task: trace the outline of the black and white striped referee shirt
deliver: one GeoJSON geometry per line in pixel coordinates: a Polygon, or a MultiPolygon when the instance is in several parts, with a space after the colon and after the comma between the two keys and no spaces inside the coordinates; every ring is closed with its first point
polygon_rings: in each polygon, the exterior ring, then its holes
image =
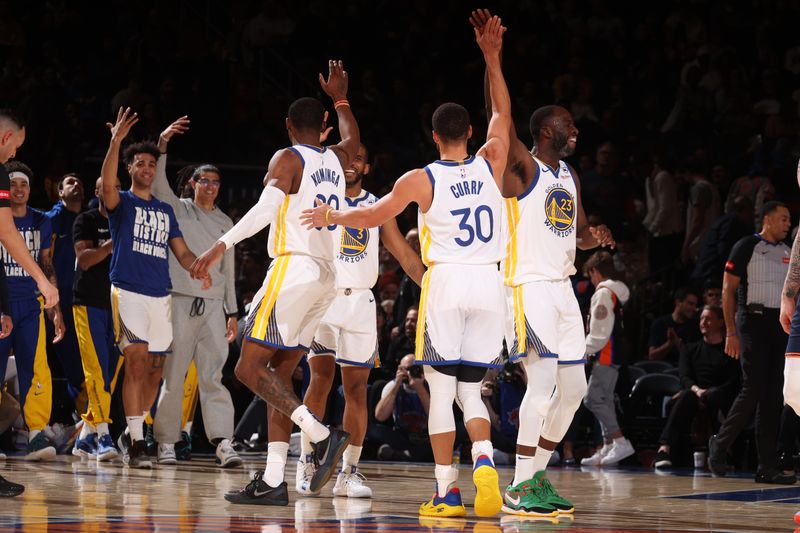
{"type": "Polygon", "coordinates": [[[739,277],[741,281],[738,290],[737,298],[739,309],[743,310],[747,305],[756,304],[762,305],[766,308],[778,309],[780,305],[782,289],[789,266],[791,250],[784,242],[773,243],[763,239],[758,233],[740,239],[734,246],[725,267],[725,272],[739,277]]]}

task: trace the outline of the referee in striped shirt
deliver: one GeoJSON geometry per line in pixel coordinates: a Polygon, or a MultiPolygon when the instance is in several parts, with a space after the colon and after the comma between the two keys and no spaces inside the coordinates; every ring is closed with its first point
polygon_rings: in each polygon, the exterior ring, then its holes
{"type": "Polygon", "coordinates": [[[742,371],[742,387],[717,435],[709,439],[709,467],[714,475],[725,475],[727,468],[726,453],[755,412],[755,430],[758,453],[758,469],[755,481],[760,483],[789,484],[796,482],[794,475],[785,475],[777,467],[776,441],[782,404],[782,389],[785,351],[787,336],[779,323],[779,311],[784,280],[789,266],[791,249],[783,242],[791,226],[789,211],[785,204],[773,201],[763,205],[763,228],[760,233],[742,238],[734,246],[725,267],[723,282],[723,307],[726,329],[725,353],[729,356],[740,360],[742,371]]]}

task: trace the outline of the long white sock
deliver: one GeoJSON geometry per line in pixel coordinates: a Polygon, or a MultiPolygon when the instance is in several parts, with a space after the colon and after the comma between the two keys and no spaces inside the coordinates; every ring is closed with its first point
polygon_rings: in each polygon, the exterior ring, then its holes
{"type": "Polygon", "coordinates": [[[144,438],[143,433],[143,428],[144,416],[126,416],[126,420],[130,434],[131,442],[145,439],[144,438]]]}
{"type": "Polygon", "coordinates": [[[330,435],[329,429],[319,421],[309,409],[304,405],[300,405],[291,415],[291,420],[300,427],[301,431],[305,432],[309,437],[311,441],[316,443],[325,439],[330,435]]]}
{"type": "Polygon", "coordinates": [[[512,485],[516,486],[525,481],[527,481],[533,478],[535,472],[534,467],[534,456],[529,456],[517,454],[516,456],[515,471],[514,479],[512,485]]]}
{"type": "Polygon", "coordinates": [[[471,452],[473,464],[474,465],[478,458],[482,455],[487,456],[492,462],[494,464],[493,456],[494,450],[492,444],[490,440],[484,440],[482,441],[477,441],[472,444],[471,452]]]}
{"type": "Polygon", "coordinates": [[[350,467],[357,467],[359,462],[362,451],[362,446],[348,445],[343,455],[343,460],[342,471],[348,472],[350,467]]]}
{"type": "Polygon", "coordinates": [[[99,436],[106,435],[104,434],[109,434],[109,428],[107,423],[98,423],[96,427],[97,432],[99,436]]]}
{"type": "Polygon", "coordinates": [[[80,440],[86,439],[89,435],[96,432],[95,428],[88,422],[84,420],[81,431],[79,437],[80,440]]]}
{"type": "Polygon", "coordinates": [[[301,431],[300,442],[301,440],[301,456],[304,457],[313,453],[312,441],[306,432],[301,431]]]}
{"type": "Polygon", "coordinates": [[[445,497],[451,488],[455,486],[458,476],[458,471],[455,465],[443,465],[435,464],[435,476],[437,484],[437,493],[440,498],[445,497]]]}
{"type": "Polygon", "coordinates": [[[277,441],[268,443],[268,453],[264,475],[264,481],[271,487],[278,487],[284,480],[285,465],[286,465],[289,447],[289,443],[285,442],[277,441]]]}
{"type": "Polygon", "coordinates": [[[545,470],[553,453],[553,450],[547,450],[540,446],[537,447],[535,455],[532,462],[533,464],[533,470],[534,474],[545,470]]]}

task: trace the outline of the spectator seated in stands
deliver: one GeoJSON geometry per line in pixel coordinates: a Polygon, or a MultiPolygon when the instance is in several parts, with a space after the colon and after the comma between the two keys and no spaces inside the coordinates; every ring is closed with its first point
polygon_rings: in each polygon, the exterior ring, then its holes
{"type": "Polygon", "coordinates": [[[651,326],[649,341],[649,348],[648,359],[653,360],[662,360],[674,364],[678,363],[680,347],[685,343],[690,343],[699,340],[701,336],[697,324],[696,318],[699,299],[697,294],[689,288],[678,288],[674,294],[674,308],[671,314],[663,315],[655,319],[651,326]]]}
{"type": "Polygon", "coordinates": [[[705,306],[701,314],[699,329],[703,337],[701,341],[685,344],[681,350],[679,367],[681,383],[683,388],[676,397],[660,439],[661,445],[658,450],[654,465],[657,469],[672,466],[671,450],[678,444],[681,437],[689,433],[692,422],[699,410],[704,409],[711,420],[712,429],[715,433],[719,426],[719,411],[726,414],[739,390],[740,377],[739,362],[725,354],[724,349],[725,334],[723,313],[720,307],[705,306]]]}
{"type": "Polygon", "coordinates": [[[414,365],[415,357],[412,352],[401,358],[394,379],[386,384],[381,393],[381,397],[375,408],[375,418],[377,422],[387,422],[391,420],[390,425],[380,423],[371,425],[368,429],[368,439],[379,442],[378,458],[388,460],[433,461],[433,457],[428,432],[428,417],[430,402],[430,397],[422,366],[414,365]]]}
{"type": "Polygon", "coordinates": [[[388,379],[397,369],[401,358],[406,354],[415,352],[415,341],[418,311],[418,307],[416,305],[409,307],[405,315],[405,319],[402,327],[397,335],[393,335],[385,356],[381,361],[381,365],[385,378],[388,379]]]}

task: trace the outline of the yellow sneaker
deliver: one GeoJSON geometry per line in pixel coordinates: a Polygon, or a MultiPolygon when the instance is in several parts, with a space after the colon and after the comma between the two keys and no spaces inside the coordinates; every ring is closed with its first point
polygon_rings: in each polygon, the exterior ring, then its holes
{"type": "Polygon", "coordinates": [[[462,502],[461,495],[458,488],[453,488],[442,498],[438,497],[438,492],[433,495],[432,499],[420,506],[419,513],[422,516],[457,517],[466,516],[466,510],[462,502]]]}
{"type": "Polygon", "coordinates": [[[500,511],[503,504],[503,500],[500,491],[498,474],[490,459],[486,455],[482,455],[476,460],[473,472],[473,481],[476,487],[476,495],[474,505],[475,514],[482,517],[488,517],[496,514],[500,511]]]}

